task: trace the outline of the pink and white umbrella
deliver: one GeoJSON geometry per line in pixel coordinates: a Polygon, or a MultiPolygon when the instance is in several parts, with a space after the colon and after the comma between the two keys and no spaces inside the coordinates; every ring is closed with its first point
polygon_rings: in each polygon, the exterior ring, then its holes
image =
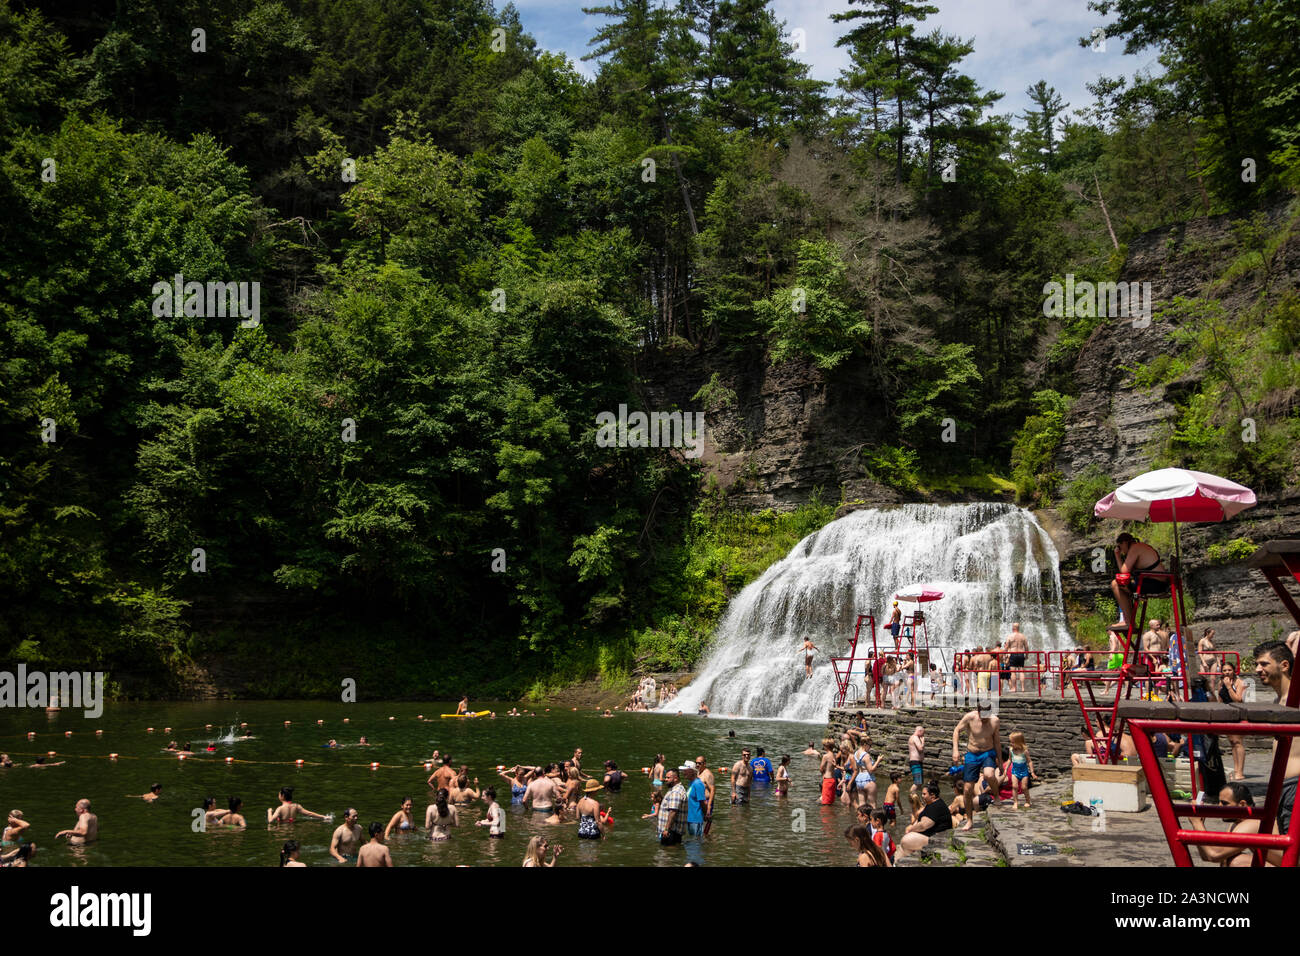
{"type": "Polygon", "coordinates": [[[945,595],[940,591],[922,588],[918,585],[902,590],[894,595],[895,600],[921,603],[935,601],[940,599],[945,595]]]}
{"type": "Polygon", "coordinates": [[[1113,519],[1174,523],[1175,555],[1178,549],[1177,522],[1215,522],[1225,520],[1256,504],[1256,497],[1253,491],[1239,484],[1212,474],[1177,468],[1165,468],[1141,474],[1095,503],[1095,516],[1113,519]]]}

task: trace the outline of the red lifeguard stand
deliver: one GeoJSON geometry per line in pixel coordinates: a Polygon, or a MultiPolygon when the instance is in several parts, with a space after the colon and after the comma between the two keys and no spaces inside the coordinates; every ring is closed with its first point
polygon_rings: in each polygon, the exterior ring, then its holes
{"type": "MultiPolygon", "coordinates": [[[[1189,702],[1190,684],[1186,657],[1187,621],[1180,570],[1178,522],[1220,522],[1257,503],[1254,493],[1243,486],[1211,474],[1183,469],[1167,468],[1141,474],[1095,503],[1094,514],[1099,517],[1173,524],[1174,548],[1168,571],[1141,571],[1125,638],[1121,667],[1107,672],[1071,672],[1071,677],[1098,763],[1108,763],[1115,758],[1135,683],[1154,686],[1149,664],[1135,657],[1134,638],[1142,633],[1151,586],[1166,580],[1173,607],[1178,664],[1178,672],[1160,676],[1161,683],[1180,685],[1182,702],[1189,702]],[[1096,686],[1114,685],[1114,694],[1099,701],[1096,686]],[[1109,720],[1101,721],[1101,715],[1109,713],[1109,720]]],[[[1193,767],[1191,784],[1195,795],[1196,775],[1193,767]]]]}
{"type": "MultiPolygon", "coordinates": [[[[1271,833],[1278,815],[1291,743],[1300,733],[1300,683],[1293,675],[1286,700],[1271,704],[1250,704],[1134,702],[1124,704],[1119,711],[1133,726],[1133,737],[1163,830],[1177,867],[1193,867],[1189,846],[1234,846],[1251,851],[1253,867],[1264,866],[1270,851],[1282,850],[1280,866],[1295,867],[1300,859],[1300,814],[1292,813],[1287,833],[1271,833]],[[1244,736],[1274,736],[1276,747],[1263,807],[1222,807],[1212,803],[1174,802],[1163,774],[1162,764],[1152,745],[1153,734],[1172,731],[1187,734],[1228,734],[1244,736]],[[1181,828],[1179,817],[1201,820],[1207,818],[1258,819],[1257,834],[1181,828]]],[[[1248,561],[1248,565],[1262,572],[1300,628],[1300,608],[1283,583],[1284,571],[1300,584],[1300,539],[1265,542],[1248,561]]]]}
{"type": "Polygon", "coordinates": [[[856,621],[853,637],[851,638],[850,653],[848,657],[831,657],[837,688],[834,706],[838,708],[843,707],[849,688],[861,630],[864,621],[868,623],[873,651],[873,659],[876,655],[876,628],[874,616],[869,614],[859,614],[856,621]]]}

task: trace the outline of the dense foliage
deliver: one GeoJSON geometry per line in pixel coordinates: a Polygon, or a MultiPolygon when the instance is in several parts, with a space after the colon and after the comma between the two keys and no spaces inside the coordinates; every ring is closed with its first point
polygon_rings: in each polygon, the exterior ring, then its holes
{"type": "MultiPolygon", "coordinates": [[[[1130,48],[1159,50],[1166,73],[1097,83],[1095,105],[1070,113],[1046,80],[1029,91],[1036,108],[1017,118],[992,112],[1000,97],[960,71],[971,43],[922,26],[932,7],[898,0],[853,0],[841,21],[852,64],[834,87],[810,79],[766,0],[607,0],[593,42],[594,82],[526,35],[513,8],[479,0],[64,0],[0,0],[0,658],[108,668],[126,690],[166,691],[197,657],[269,694],[333,693],[344,676],[371,680],[367,694],[518,690],[536,682],[692,662],[731,592],[832,513],[819,503],[790,516],[739,516],[701,491],[700,465],[677,448],[608,447],[596,441],[597,413],[645,406],[637,359],[684,349],[813,363],[825,376],[857,363],[876,386],[887,440],[861,450],[863,473],[909,490],[1010,474],[1025,500],[1050,501],[1057,492],[1052,457],[1069,399],[1071,362],[1097,321],[1045,319],[1041,286],[1064,273],[1111,278],[1138,231],[1199,215],[1263,207],[1300,183],[1300,84],[1293,5],[1274,0],[1165,5],[1138,0],[1095,2],[1130,48]],[[160,308],[156,284],[258,282],[261,322],[197,307],[160,308]],[[1248,189],[1239,172],[1245,155],[1259,168],[1248,189]]],[[[1229,473],[1282,480],[1291,466],[1297,374],[1297,303],[1282,294],[1264,297],[1248,326],[1228,328],[1213,302],[1186,302],[1181,344],[1207,371],[1168,450],[1229,473]],[[1266,406],[1258,463],[1219,462],[1237,403],[1266,406]]],[[[1272,269],[1276,223],[1243,234],[1244,269],[1272,269]]],[[[719,408],[736,398],[715,376],[695,399],[719,408]]]]}

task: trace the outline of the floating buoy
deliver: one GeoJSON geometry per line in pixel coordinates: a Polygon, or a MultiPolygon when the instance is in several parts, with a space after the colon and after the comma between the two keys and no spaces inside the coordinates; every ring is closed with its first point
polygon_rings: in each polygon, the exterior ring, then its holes
{"type": "Polygon", "coordinates": [[[179,760],[183,760],[187,759],[188,754],[181,753],[177,755],[179,760]]]}
{"type": "Polygon", "coordinates": [[[396,718],[394,716],[390,716],[388,719],[393,722],[396,718]]]}
{"type": "Polygon", "coordinates": [[[418,716],[417,714],[417,719],[424,719],[423,716],[423,714],[419,714],[418,716]]]}
{"type": "Polygon", "coordinates": [[[204,725],[206,730],[211,730],[213,725],[209,723],[204,725]]]}
{"type": "Polygon", "coordinates": [[[428,762],[427,761],[424,765],[424,769],[429,772],[432,768],[432,763],[428,762]]]}
{"type": "Polygon", "coordinates": [[[371,770],[375,770],[379,768],[379,763],[377,762],[373,762],[369,765],[371,770]]]}
{"type": "Polygon", "coordinates": [[[103,735],[103,731],[104,730],[100,729],[95,731],[96,736],[101,736],[103,735]]]}
{"type": "Polygon", "coordinates": [[[228,764],[233,763],[233,757],[229,756],[227,756],[224,761],[228,764]]]}
{"type": "Polygon", "coordinates": [[[109,755],[109,759],[112,760],[117,760],[118,758],[118,754],[116,753],[110,753],[109,755]]]}
{"type": "Polygon", "coordinates": [[[290,720],[285,720],[283,725],[287,727],[290,726],[291,722],[290,720]]]}
{"type": "Polygon", "coordinates": [[[47,752],[47,755],[52,757],[56,755],[56,751],[52,750],[51,750],[47,752]]]}
{"type": "Polygon", "coordinates": [[[170,733],[172,729],[173,728],[167,727],[165,727],[164,730],[165,733],[170,733]]]}
{"type": "Polygon", "coordinates": [[[346,724],[350,722],[350,718],[344,718],[342,722],[346,724]]]}
{"type": "Polygon", "coordinates": [[[65,737],[71,737],[72,735],[72,731],[68,730],[70,731],[65,731],[65,737]]]}
{"type": "Polygon", "coordinates": [[[147,729],[147,733],[152,733],[154,732],[154,728],[152,727],[148,727],[147,729]]]}
{"type": "Polygon", "coordinates": [[[323,724],[323,719],[317,719],[316,723],[317,723],[318,726],[323,724]]]}
{"type": "Polygon", "coordinates": [[[35,738],[35,732],[28,732],[26,736],[27,736],[27,739],[31,740],[35,738]]]}
{"type": "Polygon", "coordinates": [[[300,758],[295,761],[296,766],[302,766],[304,762],[304,760],[300,758]]]}

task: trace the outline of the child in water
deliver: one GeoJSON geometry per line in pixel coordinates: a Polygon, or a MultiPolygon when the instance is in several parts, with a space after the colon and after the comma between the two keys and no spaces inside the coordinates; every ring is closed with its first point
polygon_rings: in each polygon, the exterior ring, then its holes
{"type": "Polygon", "coordinates": [[[1029,784],[1031,776],[1034,780],[1040,779],[1034,770],[1027,746],[1025,736],[1022,732],[1014,732],[1010,735],[1011,753],[1011,773],[1013,785],[1013,810],[1018,810],[1020,793],[1024,792],[1026,809],[1030,808],[1029,784]]]}
{"type": "Polygon", "coordinates": [[[649,813],[642,815],[641,819],[657,818],[660,806],[664,796],[662,790],[656,790],[652,795],[652,805],[649,813]]]}
{"type": "Polygon", "coordinates": [[[899,771],[891,771],[890,776],[891,783],[887,789],[883,804],[883,811],[889,823],[896,823],[897,806],[900,796],[900,782],[903,774],[899,771]]]}

